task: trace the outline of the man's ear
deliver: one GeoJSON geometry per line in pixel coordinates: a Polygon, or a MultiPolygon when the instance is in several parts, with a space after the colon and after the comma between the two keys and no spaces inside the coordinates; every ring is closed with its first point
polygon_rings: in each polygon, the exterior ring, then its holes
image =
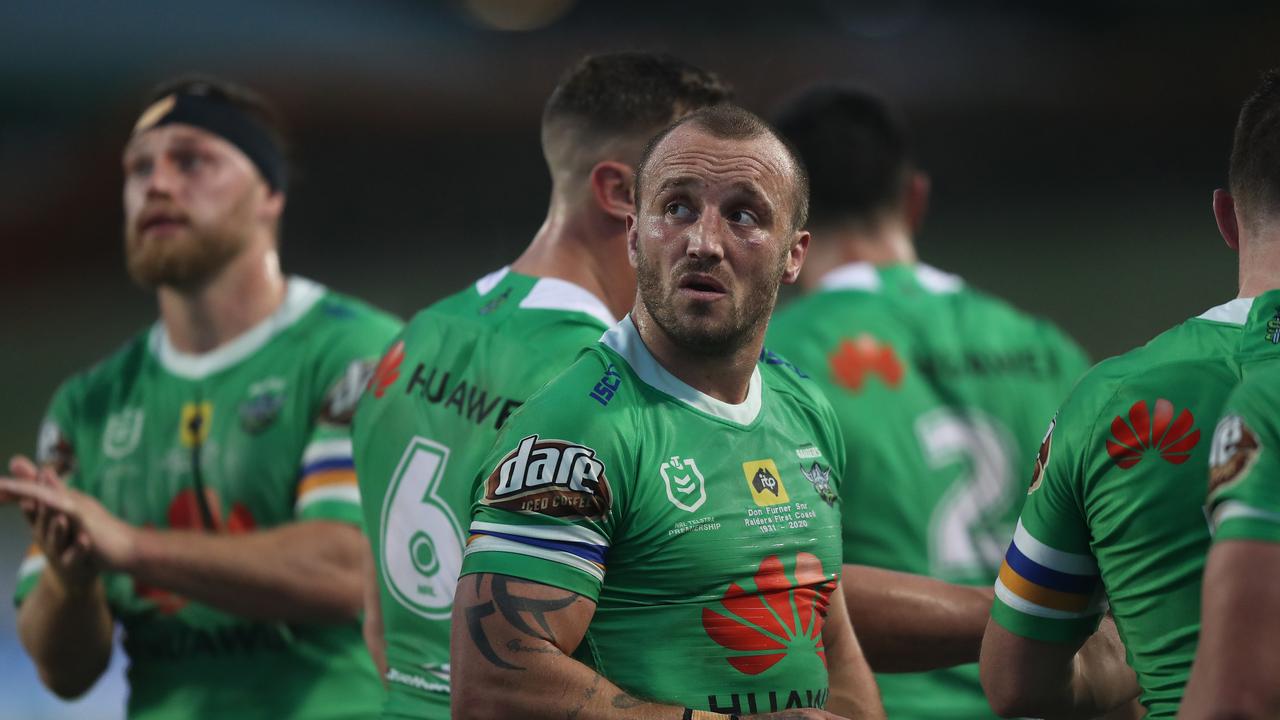
{"type": "Polygon", "coordinates": [[[909,176],[905,193],[904,212],[909,231],[914,235],[920,231],[927,211],[931,185],[931,180],[927,173],[916,171],[909,176]]]}
{"type": "Polygon", "coordinates": [[[1227,245],[1238,252],[1240,239],[1234,199],[1227,190],[1219,188],[1213,191],[1212,206],[1218,228],[1227,245]]]}
{"type": "Polygon", "coordinates": [[[632,213],[627,213],[624,218],[625,222],[627,239],[627,251],[630,264],[633,268],[637,266],[637,262],[638,224],[636,215],[632,213]]]}
{"type": "Polygon", "coordinates": [[[622,222],[627,215],[635,211],[632,195],[634,172],[631,167],[623,163],[614,161],[602,161],[593,166],[589,177],[589,181],[593,195],[600,210],[622,222]]]}
{"type": "Polygon", "coordinates": [[[796,232],[794,241],[789,251],[781,280],[782,284],[792,284],[796,282],[799,276],[801,268],[805,259],[811,238],[811,234],[807,231],[802,230],[796,232]]]}

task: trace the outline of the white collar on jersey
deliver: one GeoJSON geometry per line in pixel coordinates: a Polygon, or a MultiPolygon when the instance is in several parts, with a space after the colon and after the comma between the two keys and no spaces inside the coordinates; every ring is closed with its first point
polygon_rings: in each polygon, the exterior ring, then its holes
{"type": "Polygon", "coordinates": [[[652,387],[706,414],[741,425],[750,425],[758,416],[762,406],[762,380],[758,366],[753,368],[746,399],[741,404],[731,404],[712,397],[687,384],[662,367],[646,346],[628,314],[601,337],[600,342],[620,354],[640,379],[652,387]]]}
{"type": "Polygon", "coordinates": [[[302,277],[289,277],[285,299],[276,311],[234,339],[207,353],[197,354],[184,353],[173,346],[162,322],[157,322],[151,331],[149,340],[151,351],[167,371],[180,377],[195,380],[203,378],[237,364],[265,345],[271,339],[302,317],[327,291],[322,285],[302,277]]]}
{"type": "MultiPolygon", "coordinates": [[[[853,262],[838,267],[825,274],[818,282],[819,290],[862,290],[870,292],[878,291],[881,287],[881,280],[875,266],[868,262],[853,262]]],[[[959,291],[965,285],[959,276],[945,272],[924,263],[918,263],[913,266],[917,280],[924,289],[937,294],[945,294],[959,291]]]]}
{"type": "Polygon", "coordinates": [[[1238,325],[1245,325],[1254,300],[1253,296],[1248,298],[1237,298],[1208,310],[1196,317],[1201,319],[1238,325]]]}
{"type": "MultiPolygon", "coordinates": [[[[532,289],[519,303],[519,308],[558,310],[583,313],[598,319],[607,327],[614,325],[618,321],[601,299],[586,289],[574,283],[559,278],[538,278],[532,289]]],[[[482,277],[474,285],[481,296],[487,295],[504,279],[510,270],[509,265],[482,277]]]]}

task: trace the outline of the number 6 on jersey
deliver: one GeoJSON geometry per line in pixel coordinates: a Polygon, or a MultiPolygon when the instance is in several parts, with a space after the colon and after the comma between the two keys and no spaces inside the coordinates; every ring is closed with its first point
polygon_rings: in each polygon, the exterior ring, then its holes
{"type": "Polygon", "coordinates": [[[426,438],[415,437],[408,445],[397,466],[382,507],[380,533],[383,576],[391,593],[402,606],[428,619],[446,619],[450,616],[454,592],[462,559],[461,531],[457,519],[437,493],[449,456],[449,448],[426,438]]]}

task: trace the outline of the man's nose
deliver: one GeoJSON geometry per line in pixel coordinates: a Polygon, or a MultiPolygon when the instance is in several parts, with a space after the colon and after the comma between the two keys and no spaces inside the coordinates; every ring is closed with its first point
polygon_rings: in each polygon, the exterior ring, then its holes
{"type": "Polygon", "coordinates": [[[161,195],[168,196],[175,194],[176,186],[180,179],[180,172],[173,162],[163,158],[157,158],[147,179],[146,189],[149,196],[161,195]]]}
{"type": "Polygon", "coordinates": [[[723,234],[725,230],[723,222],[718,214],[704,212],[689,230],[686,253],[690,258],[703,259],[721,259],[723,255],[723,234]]]}

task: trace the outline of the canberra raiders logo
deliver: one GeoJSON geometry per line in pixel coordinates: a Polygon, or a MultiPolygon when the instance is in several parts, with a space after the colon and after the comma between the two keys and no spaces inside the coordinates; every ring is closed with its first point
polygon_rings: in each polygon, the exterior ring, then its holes
{"type": "Polygon", "coordinates": [[[815,461],[807,470],[801,465],[802,474],[811,483],[821,499],[829,506],[833,506],[838,497],[830,484],[830,468],[824,467],[815,461]]]}
{"type": "Polygon", "coordinates": [[[704,478],[698,468],[695,460],[691,458],[681,460],[680,456],[672,456],[670,460],[661,464],[660,473],[665,483],[667,496],[670,502],[683,511],[694,512],[704,504],[707,498],[704,478]]]}

